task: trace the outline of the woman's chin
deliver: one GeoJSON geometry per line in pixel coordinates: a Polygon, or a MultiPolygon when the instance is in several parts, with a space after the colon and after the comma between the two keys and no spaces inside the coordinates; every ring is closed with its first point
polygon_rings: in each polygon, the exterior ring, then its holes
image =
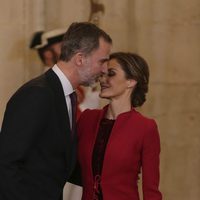
{"type": "Polygon", "coordinates": [[[101,92],[99,95],[100,99],[101,98],[109,99],[109,95],[104,94],[106,93],[101,92]]]}

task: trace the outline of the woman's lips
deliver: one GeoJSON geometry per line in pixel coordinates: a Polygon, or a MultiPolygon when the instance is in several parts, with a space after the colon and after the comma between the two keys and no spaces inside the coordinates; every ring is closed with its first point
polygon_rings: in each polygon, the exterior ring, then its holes
{"type": "Polygon", "coordinates": [[[101,90],[103,90],[109,88],[109,86],[105,85],[101,85],[101,90]]]}

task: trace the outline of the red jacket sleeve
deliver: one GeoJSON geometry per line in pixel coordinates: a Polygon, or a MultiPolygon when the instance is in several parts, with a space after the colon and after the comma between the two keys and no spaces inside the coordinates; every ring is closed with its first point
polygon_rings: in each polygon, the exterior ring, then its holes
{"type": "Polygon", "coordinates": [[[150,120],[148,123],[146,132],[144,138],[143,142],[142,159],[142,176],[143,184],[142,182],[143,192],[143,199],[146,200],[161,200],[162,196],[158,188],[160,175],[159,174],[159,163],[160,145],[160,141],[158,129],[156,124],[154,120],[150,120]]]}

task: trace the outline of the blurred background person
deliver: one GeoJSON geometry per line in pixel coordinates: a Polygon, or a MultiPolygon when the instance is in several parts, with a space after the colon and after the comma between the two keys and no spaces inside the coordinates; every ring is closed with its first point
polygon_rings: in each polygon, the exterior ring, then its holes
{"type": "Polygon", "coordinates": [[[30,43],[30,48],[36,50],[41,60],[44,65],[44,71],[45,71],[52,67],[58,60],[60,56],[61,48],[61,46],[64,34],[66,31],[66,29],[54,29],[56,30],[46,31],[39,31],[34,33],[32,39],[30,43]]]}

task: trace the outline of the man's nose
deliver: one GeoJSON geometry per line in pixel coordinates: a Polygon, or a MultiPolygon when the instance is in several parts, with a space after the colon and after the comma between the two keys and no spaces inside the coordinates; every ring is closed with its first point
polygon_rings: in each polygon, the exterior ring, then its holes
{"type": "Polygon", "coordinates": [[[107,62],[105,62],[102,67],[101,73],[102,72],[103,74],[107,74],[108,70],[108,66],[107,62]]]}

